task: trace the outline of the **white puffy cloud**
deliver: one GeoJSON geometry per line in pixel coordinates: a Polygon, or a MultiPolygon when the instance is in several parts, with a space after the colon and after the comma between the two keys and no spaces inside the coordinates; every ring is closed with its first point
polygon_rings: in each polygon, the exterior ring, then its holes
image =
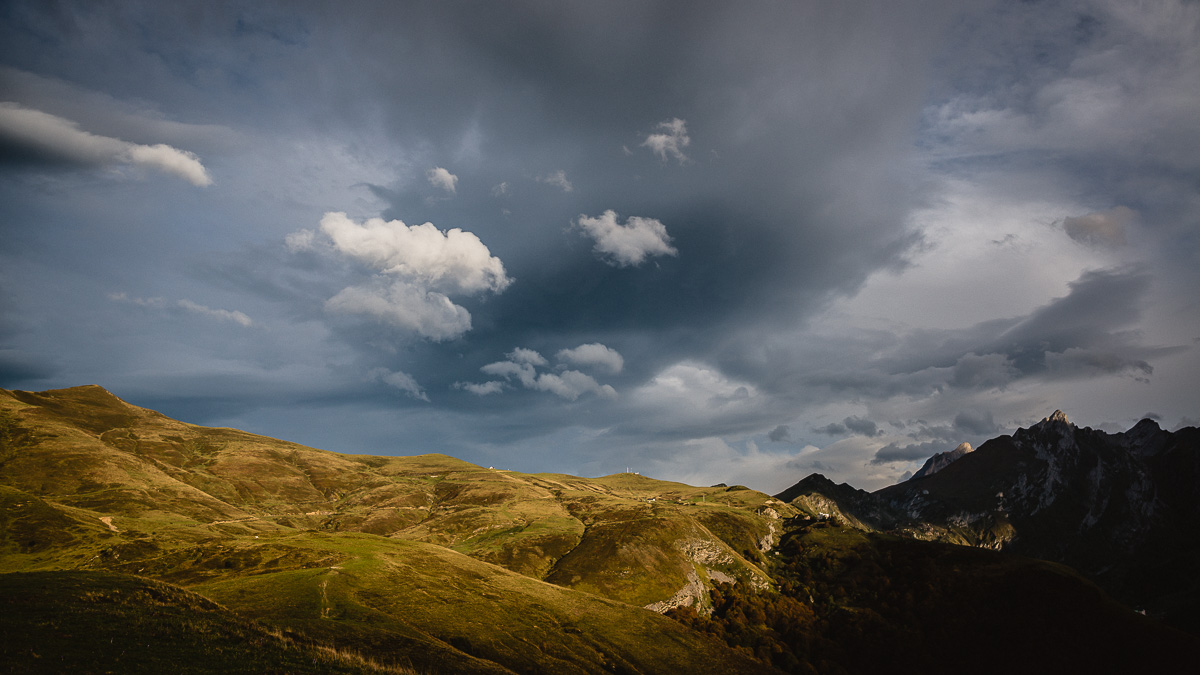
{"type": "Polygon", "coordinates": [[[617,351],[599,343],[582,344],[574,349],[562,349],[555,355],[558,360],[582,367],[595,366],[614,374],[619,373],[623,370],[624,362],[623,358],[617,351]]]}
{"type": "Polygon", "coordinates": [[[427,402],[430,400],[423,389],[412,376],[401,371],[390,371],[384,368],[376,368],[369,373],[371,379],[377,379],[405,393],[410,397],[427,402]]]}
{"type": "Polygon", "coordinates": [[[686,121],[678,118],[674,118],[658,124],[656,128],[663,130],[662,132],[650,134],[641,145],[649,148],[664,161],[670,156],[682,163],[688,159],[682,150],[690,144],[690,138],[687,133],[686,121]]]}
{"type": "Polygon", "coordinates": [[[484,365],[480,371],[486,374],[508,378],[516,377],[525,387],[532,388],[537,376],[536,370],[533,365],[526,363],[519,363],[512,361],[503,361],[484,365]]]}
{"type": "Polygon", "coordinates": [[[442,167],[436,167],[427,171],[426,174],[430,184],[451,193],[455,193],[458,177],[442,167]]]}
{"type": "MultiPolygon", "coordinates": [[[[487,364],[481,368],[481,372],[510,380],[515,379],[526,389],[549,392],[572,401],[585,394],[591,393],[604,398],[617,399],[617,391],[609,385],[601,384],[591,376],[576,370],[563,370],[557,373],[539,373],[537,368],[548,366],[548,361],[534,349],[517,348],[507,354],[508,360],[487,364]]],[[[455,386],[479,394],[498,393],[501,389],[502,382],[493,381],[481,384],[459,383],[455,386]]],[[[561,350],[559,355],[575,350],[561,350]]],[[[616,351],[608,350],[615,355],[616,351]]]]}
{"type": "Polygon", "coordinates": [[[613,399],[617,398],[617,393],[614,388],[609,385],[601,385],[592,377],[579,371],[565,370],[559,374],[547,373],[540,374],[529,388],[553,393],[565,399],[574,400],[586,393],[593,393],[603,398],[613,399]]]}
{"type": "Polygon", "coordinates": [[[512,362],[523,364],[527,364],[535,366],[544,366],[549,363],[541,354],[534,350],[518,347],[507,355],[512,362]]]}
{"type": "Polygon", "coordinates": [[[610,263],[620,267],[640,265],[648,257],[656,255],[677,255],[677,250],[670,245],[670,238],[663,223],[655,219],[633,216],[629,217],[624,225],[618,224],[616,211],[608,210],[597,217],[593,218],[582,215],[577,219],[577,226],[595,241],[594,250],[607,258],[610,263]]]}
{"type": "Polygon", "coordinates": [[[499,258],[493,256],[475,234],[456,228],[443,232],[429,222],[409,227],[399,220],[385,221],[380,218],[371,218],[360,225],[340,212],[325,213],[321,221],[321,229],[331,240],[339,252],[365,263],[386,275],[407,279],[443,293],[474,293],[484,291],[500,292],[511,283],[499,258]]]}
{"type": "Polygon", "coordinates": [[[573,192],[574,188],[572,183],[568,179],[564,170],[561,169],[538,177],[538,181],[560,188],[563,192],[573,192]]]}
{"type": "Polygon", "coordinates": [[[126,151],[132,163],[147,166],[185,179],[197,186],[208,186],[213,182],[207,171],[195,154],[164,144],[146,145],[130,144],[126,151]]]}
{"type": "Polygon", "coordinates": [[[1086,244],[1118,247],[1126,244],[1126,230],[1137,217],[1137,213],[1128,207],[1118,206],[1110,210],[1090,213],[1082,216],[1065,218],[1062,222],[1065,232],[1074,240],[1086,244]]]}
{"type": "Polygon", "coordinates": [[[50,160],[94,166],[135,165],[155,169],[184,179],[197,186],[208,186],[213,182],[206,169],[194,154],[165,144],[141,145],[110,137],[93,134],[79,129],[75,122],[13,103],[0,103],[0,139],[50,160]]]}
{"type": "Polygon", "coordinates": [[[749,384],[729,379],[717,370],[701,363],[684,361],[667,367],[638,389],[636,395],[639,401],[650,407],[692,411],[706,416],[713,411],[732,406],[737,407],[759,397],[756,388],[749,384]]]}
{"type": "Polygon", "coordinates": [[[448,340],[459,336],[471,329],[471,319],[469,311],[453,302],[444,294],[423,288],[419,285],[402,280],[396,280],[391,283],[347,287],[328,300],[325,305],[328,310],[341,313],[366,315],[433,340],[448,340]]]}
{"type": "MultiPolygon", "coordinates": [[[[472,294],[486,291],[500,292],[511,283],[502,264],[473,233],[456,228],[443,232],[430,223],[409,227],[399,220],[387,221],[374,217],[359,225],[341,212],[329,212],[321,220],[321,231],[329,238],[337,252],[366,264],[378,273],[370,284],[345,288],[327,301],[326,306],[330,311],[365,315],[434,340],[453,339],[471,328],[470,312],[450,299],[450,294],[472,294]]],[[[288,236],[289,248],[313,245],[302,231],[288,236]]]]}

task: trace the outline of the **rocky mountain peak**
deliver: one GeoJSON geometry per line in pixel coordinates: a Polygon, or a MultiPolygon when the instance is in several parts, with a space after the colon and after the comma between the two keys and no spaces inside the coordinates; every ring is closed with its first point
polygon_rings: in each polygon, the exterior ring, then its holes
{"type": "Polygon", "coordinates": [[[1170,433],[1163,430],[1154,419],[1144,418],[1133,427],[1121,435],[1128,446],[1140,455],[1144,457],[1152,456],[1160,452],[1168,442],[1171,437],[1170,433]]]}
{"type": "Polygon", "coordinates": [[[1056,410],[1053,414],[1046,418],[1042,419],[1039,423],[1032,425],[1026,429],[1018,429],[1016,436],[1027,436],[1028,433],[1032,433],[1038,436],[1043,436],[1048,433],[1050,434],[1064,437],[1071,436],[1076,428],[1061,410],[1056,410]]]}
{"type": "Polygon", "coordinates": [[[929,458],[921,468],[908,480],[914,480],[923,477],[931,475],[943,469],[951,463],[972,452],[974,449],[969,442],[963,442],[954,449],[950,451],[939,453],[929,458]]]}
{"type": "Polygon", "coordinates": [[[822,474],[818,473],[812,473],[794,485],[773,497],[787,503],[804,494],[819,493],[832,497],[851,499],[857,499],[867,495],[865,491],[855,488],[845,483],[837,484],[822,474]]]}
{"type": "Polygon", "coordinates": [[[1150,418],[1142,418],[1128,433],[1154,433],[1160,431],[1161,428],[1157,422],[1150,418]]]}

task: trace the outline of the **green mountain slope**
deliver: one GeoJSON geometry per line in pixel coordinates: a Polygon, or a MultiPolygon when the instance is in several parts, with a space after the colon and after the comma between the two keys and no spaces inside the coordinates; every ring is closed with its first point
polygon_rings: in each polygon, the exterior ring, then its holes
{"type": "Polygon", "coordinates": [[[383,666],[346,649],[266,627],[226,609],[201,596],[164,583],[114,573],[61,571],[0,574],[0,596],[5,600],[5,611],[0,613],[0,671],[28,673],[247,673],[284,672],[297,674],[416,673],[412,669],[383,666]]]}
{"type": "Polygon", "coordinates": [[[639,605],[704,601],[713,577],[767,587],[769,578],[758,565],[758,543],[768,547],[783,505],[760,493],[702,489],[626,475],[593,480],[558,475],[529,475],[483,468],[445,456],[385,457],[342,455],[232,430],[195,427],[125,403],[97,386],[37,393],[0,391],[0,501],[0,571],[104,570],[159,579],[201,592],[246,616],[360,649],[384,661],[449,672],[678,672],[700,663],[732,672],[755,671],[754,661],[639,605]]]}
{"type": "MultiPolygon", "coordinates": [[[[16,672],[162,672],[164,660],[183,659],[195,672],[282,672],[565,673],[700,673],[1015,672],[1084,664],[1094,672],[1120,672],[1145,663],[1163,672],[1172,663],[1200,657],[1197,641],[1123,607],[1068,568],[989,551],[862,532],[892,512],[873,495],[812,476],[778,499],[739,486],[701,488],[628,474],[592,478],[488,469],[443,455],[383,457],[338,454],[233,430],[192,426],[126,403],[97,386],[34,393],[0,391],[0,587],[13,610],[4,617],[4,665],[16,672]]],[[[931,477],[951,476],[967,457],[931,477]]]]}

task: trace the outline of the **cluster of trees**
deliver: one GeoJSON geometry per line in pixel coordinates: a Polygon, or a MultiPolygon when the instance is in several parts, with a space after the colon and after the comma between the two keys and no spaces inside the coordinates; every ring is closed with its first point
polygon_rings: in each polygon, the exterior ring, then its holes
{"type": "Polygon", "coordinates": [[[714,635],[730,646],[788,673],[815,673],[808,660],[812,639],[816,632],[813,627],[816,616],[810,607],[793,594],[756,591],[745,584],[718,583],[709,593],[713,612],[706,616],[692,607],[680,607],[669,611],[667,615],[696,630],[714,635]]]}
{"type": "Polygon", "coordinates": [[[674,609],[667,615],[698,631],[708,633],[751,656],[786,673],[849,673],[873,671],[894,672],[906,658],[918,663],[930,659],[925,646],[937,641],[928,618],[943,608],[944,579],[938,580],[938,567],[926,551],[901,546],[895,551],[885,543],[862,541],[856,546],[832,545],[818,537],[804,538],[808,528],[785,539],[769,570],[776,583],[775,589],[758,591],[745,584],[717,584],[710,592],[711,613],[706,615],[689,606],[674,609]]]}

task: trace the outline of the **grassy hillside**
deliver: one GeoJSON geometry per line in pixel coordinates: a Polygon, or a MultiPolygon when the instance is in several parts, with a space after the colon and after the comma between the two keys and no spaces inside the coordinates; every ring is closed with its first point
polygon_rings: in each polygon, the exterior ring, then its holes
{"type": "Polygon", "coordinates": [[[36,393],[0,391],[0,587],[11,610],[4,618],[3,666],[13,672],[163,672],[165,663],[183,661],[194,672],[340,672],[552,673],[989,672],[1060,669],[1082,662],[1098,672],[1145,662],[1163,671],[1175,660],[1200,656],[1195,639],[1169,631],[1113,602],[1066,568],[973,549],[872,535],[843,527],[833,501],[787,503],[741,486],[701,488],[628,474],[592,478],[488,469],[446,456],[382,457],[337,454],[233,430],[195,427],[125,403],[97,386],[36,393]]]}
{"type": "Polygon", "coordinates": [[[0,574],[0,596],[5,600],[5,611],[0,613],[0,672],[39,673],[255,673],[284,672],[298,674],[417,673],[409,668],[381,665],[355,652],[291,633],[270,629],[226,609],[201,596],[164,583],[114,573],[61,571],[0,574]]]}
{"type": "Polygon", "coordinates": [[[753,671],[753,660],[639,606],[704,600],[712,579],[738,579],[766,588],[770,579],[758,565],[758,545],[772,545],[772,530],[787,507],[759,493],[694,488],[630,475],[591,479],[560,475],[533,475],[483,468],[442,455],[387,457],[342,455],[232,430],[195,427],[125,403],[97,386],[45,392],[0,392],[0,571],[102,570],[156,579],[198,591],[243,616],[358,650],[385,663],[410,663],[435,672],[677,672],[697,663],[716,664],[730,672],[753,671]]]}

